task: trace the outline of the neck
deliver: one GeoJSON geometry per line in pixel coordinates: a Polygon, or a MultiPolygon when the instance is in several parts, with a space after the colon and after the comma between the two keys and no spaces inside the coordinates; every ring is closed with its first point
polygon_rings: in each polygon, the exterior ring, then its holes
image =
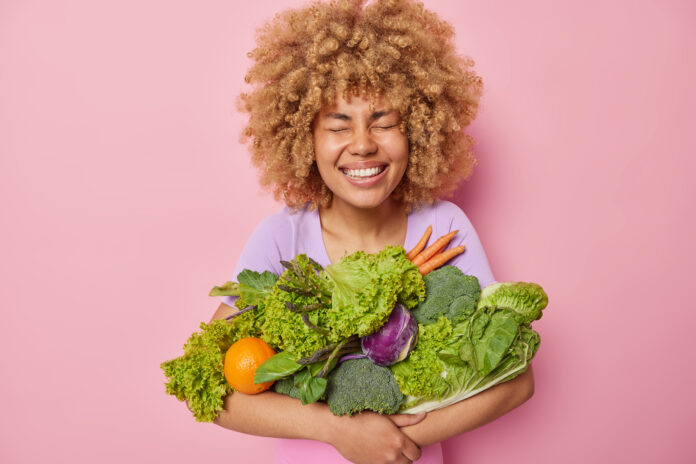
{"type": "Polygon", "coordinates": [[[394,242],[394,236],[405,237],[406,215],[402,204],[390,198],[375,208],[359,208],[335,198],[329,208],[320,208],[319,212],[323,231],[327,234],[346,244],[350,248],[376,251],[384,246],[384,242],[394,242]]]}

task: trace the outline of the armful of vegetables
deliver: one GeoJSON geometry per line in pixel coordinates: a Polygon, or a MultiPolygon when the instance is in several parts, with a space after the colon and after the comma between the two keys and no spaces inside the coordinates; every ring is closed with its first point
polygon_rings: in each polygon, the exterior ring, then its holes
{"type": "Polygon", "coordinates": [[[255,367],[253,377],[255,385],[273,381],[275,391],[300,399],[304,404],[323,400],[335,415],[351,414],[366,410],[385,413],[430,411],[454,403],[516,376],[525,370],[538,347],[539,337],[529,324],[540,316],[548,298],[539,285],[524,283],[501,283],[488,286],[482,292],[476,277],[466,275],[453,266],[439,267],[466,249],[462,246],[445,249],[457,230],[442,237],[426,248],[432,230],[430,226],[416,247],[408,253],[400,247],[388,247],[375,254],[356,252],[324,268],[306,255],[299,255],[289,262],[281,262],[286,269],[280,277],[269,272],[259,273],[246,270],[239,274],[238,280],[213,289],[210,295],[234,295],[239,312],[227,319],[201,325],[201,331],[193,334],[184,347],[184,355],[161,364],[168,379],[166,391],[187,402],[198,421],[212,421],[222,409],[224,397],[235,390],[225,378],[224,356],[231,345],[246,337],[259,337],[278,352],[255,367]]]}

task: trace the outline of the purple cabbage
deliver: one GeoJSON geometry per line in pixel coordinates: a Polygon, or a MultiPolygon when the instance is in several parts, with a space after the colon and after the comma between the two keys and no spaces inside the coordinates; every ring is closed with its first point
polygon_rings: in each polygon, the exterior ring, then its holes
{"type": "Polygon", "coordinates": [[[405,359],[415,345],[417,340],[418,326],[416,321],[411,312],[403,305],[397,304],[392,311],[387,322],[377,332],[361,338],[361,346],[364,354],[376,364],[383,366],[389,366],[405,359]]]}

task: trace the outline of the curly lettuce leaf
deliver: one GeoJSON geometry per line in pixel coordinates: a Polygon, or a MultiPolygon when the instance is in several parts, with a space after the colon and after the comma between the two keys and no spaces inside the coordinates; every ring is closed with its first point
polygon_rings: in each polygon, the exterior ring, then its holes
{"type": "Polygon", "coordinates": [[[322,285],[320,278],[312,261],[304,255],[298,255],[290,264],[292,269],[286,270],[277,281],[264,303],[264,316],[260,326],[262,333],[261,338],[276,349],[293,353],[298,359],[310,356],[317,350],[332,343],[327,335],[311,328],[303,321],[300,313],[289,310],[288,305],[300,308],[316,305],[319,307],[307,313],[309,322],[316,326],[325,327],[327,323],[326,315],[327,309],[324,303],[324,296],[319,290],[315,293],[307,292],[303,295],[302,290],[307,290],[311,287],[319,289],[322,285]],[[284,290],[289,287],[300,289],[299,293],[284,290]]]}
{"type": "Polygon", "coordinates": [[[341,340],[356,333],[360,337],[376,332],[387,320],[397,301],[412,309],[425,295],[425,285],[417,268],[406,257],[402,247],[387,247],[376,254],[367,254],[361,251],[356,252],[325,268],[323,272],[323,282],[327,290],[331,292],[332,307],[327,313],[326,327],[330,327],[333,341],[341,340]]]}
{"type": "Polygon", "coordinates": [[[480,299],[478,303],[478,308],[489,308],[506,309],[514,312],[517,320],[523,324],[528,324],[542,317],[542,310],[548,305],[548,297],[541,286],[535,283],[523,282],[503,282],[489,285],[483,289],[480,299]]]}
{"type": "Polygon", "coordinates": [[[229,347],[233,343],[234,337],[232,326],[225,321],[215,321],[210,324],[201,323],[201,331],[191,335],[184,347],[184,355],[160,364],[169,382],[165,383],[167,393],[175,396],[178,400],[187,402],[194,415],[196,420],[206,422],[213,421],[217,415],[218,411],[222,410],[223,398],[233,390],[224,378],[223,363],[225,346],[229,347]]]}
{"type": "Polygon", "coordinates": [[[415,397],[440,398],[446,393],[448,386],[442,374],[445,369],[445,363],[437,354],[446,349],[453,331],[452,322],[442,315],[435,323],[424,325],[419,323],[418,342],[406,360],[392,365],[391,368],[399,387],[404,394],[415,397]]]}
{"type": "Polygon", "coordinates": [[[160,366],[168,380],[165,384],[167,393],[175,396],[179,401],[187,401],[188,405],[197,421],[212,422],[223,408],[224,397],[233,391],[224,377],[223,361],[226,350],[236,341],[245,337],[259,335],[254,313],[248,312],[238,316],[230,323],[224,320],[217,320],[208,324],[200,323],[201,330],[192,334],[184,346],[184,354],[177,358],[164,362],[160,366]]]}

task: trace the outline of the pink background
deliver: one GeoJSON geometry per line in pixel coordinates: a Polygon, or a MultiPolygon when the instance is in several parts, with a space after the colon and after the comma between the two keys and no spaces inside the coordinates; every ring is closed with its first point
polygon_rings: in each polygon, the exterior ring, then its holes
{"type": "MultiPolygon", "coordinates": [[[[239,462],[270,462],[273,442],[194,422],[185,406],[165,394],[159,362],[178,356],[185,337],[210,316],[219,302],[206,296],[210,287],[229,278],[243,242],[259,220],[279,207],[259,188],[238,136],[244,119],[234,111],[255,29],[282,7],[302,4],[296,0],[212,1],[4,1],[0,2],[0,267],[2,326],[0,365],[0,461],[4,463],[239,462]]],[[[696,462],[693,341],[694,312],[695,201],[696,9],[691,2],[530,0],[525,2],[457,2],[429,0],[426,4],[456,25],[458,50],[473,57],[486,84],[481,110],[472,130],[480,163],[473,178],[454,197],[476,225],[498,280],[532,280],[544,285],[552,302],[537,327],[543,341],[535,362],[536,395],[504,418],[444,444],[446,463],[696,462]]]]}

